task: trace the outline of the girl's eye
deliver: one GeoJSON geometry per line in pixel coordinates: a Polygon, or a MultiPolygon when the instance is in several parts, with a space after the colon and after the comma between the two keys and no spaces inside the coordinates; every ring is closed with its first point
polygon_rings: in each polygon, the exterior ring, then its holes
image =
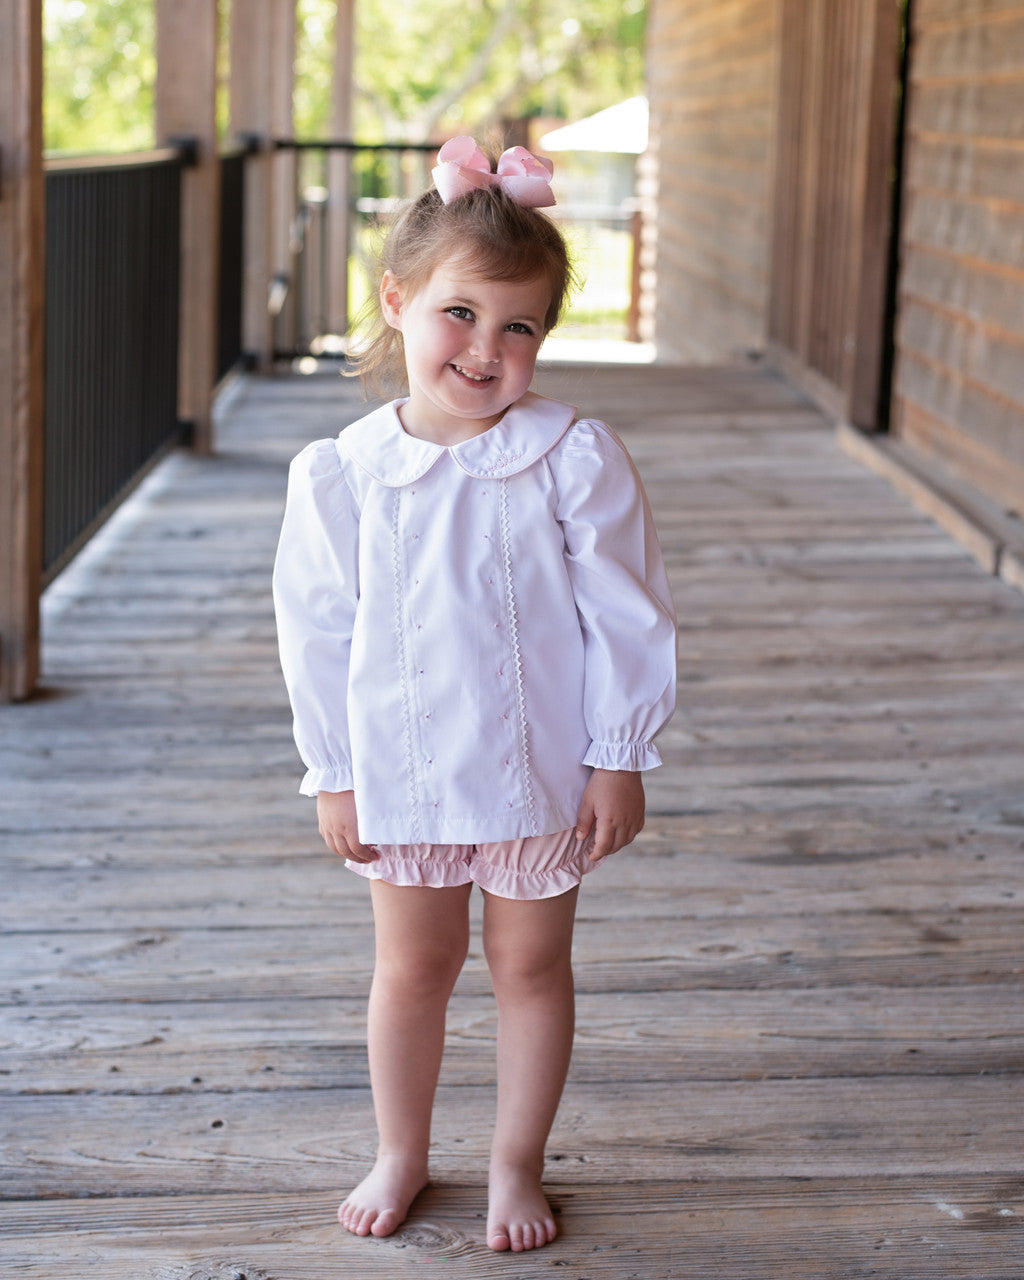
{"type": "Polygon", "coordinates": [[[508,327],[509,331],[528,336],[534,336],[534,332],[531,326],[522,322],[513,322],[508,327]]]}
{"type": "Polygon", "coordinates": [[[472,320],[472,313],[469,308],[461,306],[453,306],[446,309],[447,313],[458,319],[465,320],[472,320]]]}

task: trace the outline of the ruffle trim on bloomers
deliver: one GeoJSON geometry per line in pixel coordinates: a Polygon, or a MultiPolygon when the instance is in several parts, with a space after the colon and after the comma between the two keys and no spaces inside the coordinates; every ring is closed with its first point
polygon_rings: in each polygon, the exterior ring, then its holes
{"type": "Polygon", "coordinates": [[[472,846],[380,846],[380,856],[373,863],[356,863],[347,859],[345,866],[362,877],[404,887],[446,888],[475,883],[488,892],[503,898],[526,901],[556,897],[576,887],[583,876],[598,866],[589,859],[592,840],[577,843],[577,847],[560,866],[540,871],[529,871],[501,865],[489,860],[472,846]]]}

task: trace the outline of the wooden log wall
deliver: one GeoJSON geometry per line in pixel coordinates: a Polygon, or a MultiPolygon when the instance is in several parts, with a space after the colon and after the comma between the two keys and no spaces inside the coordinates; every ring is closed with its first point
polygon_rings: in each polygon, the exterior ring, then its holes
{"type": "Polygon", "coordinates": [[[906,158],[893,423],[904,442],[940,461],[1004,505],[1024,511],[1024,5],[1015,0],[912,0],[906,158]]]}
{"type": "Polygon", "coordinates": [[[649,224],[645,258],[653,263],[655,302],[655,337],[661,359],[681,362],[726,360],[763,345],[769,280],[770,162],[775,112],[777,7],[773,0],[699,0],[683,5],[672,0],[655,0],[649,7],[648,63],[653,155],[658,170],[655,218],[649,224]]]}

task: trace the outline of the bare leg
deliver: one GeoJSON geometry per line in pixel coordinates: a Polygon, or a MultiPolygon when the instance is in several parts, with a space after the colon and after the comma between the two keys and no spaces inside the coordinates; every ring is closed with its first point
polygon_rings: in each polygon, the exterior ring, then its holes
{"type": "Polygon", "coordinates": [[[556,1225],[541,1186],[546,1142],[558,1107],[570,1060],[574,1030],[574,994],[571,961],[572,935],[578,889],[574,889],[558,897],[523,903],[485,894],[484,943],[499,1009],[497,1119],[491,1154],[487,1243],[491,1249],[521,1251],[544,1246],[556,1237],[556,1225]]]}
{"type": "Polygon", "coordinates": [[[356,1235],[388,1236],[403,1222],[414,1199],[427,1183],[431,1114],[443,1049],[447,1003],[468,951],[470,885],[444,889],[395,886],[374,880],[371,885],[375,924],[376,956],[368,1019],[368,1051],[379,1143],[375,1167],[338,1209],[339,1222],[356,1235]]]}

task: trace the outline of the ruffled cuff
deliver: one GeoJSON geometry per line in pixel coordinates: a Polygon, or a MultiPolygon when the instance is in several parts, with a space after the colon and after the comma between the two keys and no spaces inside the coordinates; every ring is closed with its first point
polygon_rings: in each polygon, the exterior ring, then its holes
{"type": "Polygon", "coordinates": [[[339,765],[333,768],[309,769],[302,780],[299,790],[302,795],[315,797],[321,791],[331,793],[353,790],[354,785],[351,770],[348,766],[339,765]]]}
{"type": "Polygon", "coordinates": [[[591,745],[584,758],[583,763],[588,766],[611,771],[642,771],[659,767],[663,762],[659,751],[652,742],[595,742],[591,745]]]}

